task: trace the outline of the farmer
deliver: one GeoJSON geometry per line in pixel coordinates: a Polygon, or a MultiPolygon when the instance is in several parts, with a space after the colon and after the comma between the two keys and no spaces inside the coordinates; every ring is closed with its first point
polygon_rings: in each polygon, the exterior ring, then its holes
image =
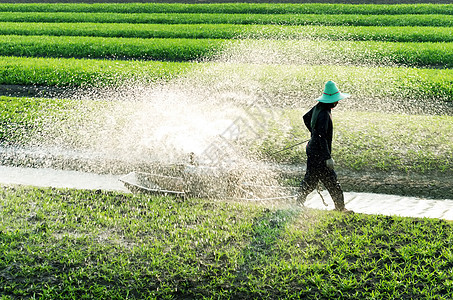
{"type": "Polygon", "coordinates": [[[328,81],[325,86],[322,96],[316,99],[319,103],[303,116],[304,123],[311,133],[311,138],[308,143],[306,148],[307,158],[307,166],[306,173],[300,187],[297,197],[297,201],[301,206],[305,202],[307,195],[311,193],[318,185],[320,180],[328,191],[332,198],[337,211],[350,212],[345,208],[343,192],[334,169],[334,161],[331,156],[331,149],[333,130],[333,126],[331,113],[331,109],[337,106],[339,100],[349,97],[351,95],[339,91],[336,85],[333,81],[328,81]]]}

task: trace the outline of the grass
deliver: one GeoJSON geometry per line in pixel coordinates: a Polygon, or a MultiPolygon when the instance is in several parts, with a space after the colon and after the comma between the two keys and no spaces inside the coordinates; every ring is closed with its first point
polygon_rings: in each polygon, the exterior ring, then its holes
{"type": "Polygon", "coordinates": [[[189,63],[150,61],[146,62],[138,61],[102,60],[60,59],[17,57],[0,57],[0,84],[36,85],[41,86],[64,86],[68,87],[75,86],[113,86],[123,84],[129,80],[138,80],[146,82],[155,82],[161,80],[168,80],[174,77],[182,74],[188,70],[197,66],[189,63]]]}
{"type": "Polygon", "coordinates": [[[348,40],[403,42],[453,42],[453,38],[450,27],[421,27],[407,26],[403,27],[375,26],[296,26],[221,24],[156,24],[102,23],[44,23],[22,22],[2,22],[0,26],[0,35],[28,35],[73,36],[114,37],[139,38],[188,38],[199,39],[203,38],[220,39],[250,38],[303,39],[348,40]]]}
{"type": "Polygon", "coordinates": [[[269,209],[246,203],[211,202],[198,199],[189,199],[183,202],[170,198],[105,192],[14,187],[2,187],[0,195],[0,248],[0,294],[3,299],[35,298],[46,299],[170,299],[174,298],[265,299],[391,299],[450,299],[453,295],[453,283],[450,277],[453,260],[451,245],[453,241],[453,225],[442,220],[343,214],[299,209],[295,207],[269,209]]]}
{"type": "Polygon", "coordinates": [[[10,4],[2,3],[0,6],[0,11],[19,12],[88,12],[129,13],[225,13],[232,14],[243,13],[266,14],[397,14],[453,14],[453,5],[423,4],[405,4],[381,5],[369,4],[363,5],[306,3],[302,4],[288,3],[212,3],[207,4],[203,3],[131,3],[124,4],[122,3],[56,3],[52,4],[40,3],[32,3],[10,4]]]}
{"type": "Polygon", "coordinates": [[[45,12],[0,12],[0,22],[81,22],[104,23],[143,23],[166,24],[266,24],[293,25],[321,25],[338,26],[342,25],[357,26],[426,26],[449,27],[453,26],[453,15],[414,15],[410,14],[400,15],[356,15],[344,14],[340,15],[308,14],[242,14],[186,13],[155,13],[151,14],[133,13],[128,14],[112,13],[89,13],[45,12]]]}
{"type": "MultiPolygon", "coordinates": [[[[213,58],[225,49],[236,47],[244,42],[241,41],[230,41],[223,39],[216,39],[154,38],[150,39],[142,38],[116,38],[73,36],[38,36],[4,35],[0,42],[0,56],[9,56],[77,58],[110,59],[177,61],[189,61],[213,58]]],[[[296,49],[307,53],[301,58],[294,53],[289,57],[297,61],[298,57],[302,62],[320,60],[343,61],[352,64],[375,64],[402,65],[424,67],[434,66],[444,68],[451,68],[453,64],[453,43],[425,43],[366,41],[308,41],[264,40],[255,42],[257,47],[266,48],[273,47],[282,51],[292,51],[289,49],[296,49]],[[318,51],[311,51],[307,49],[315,49],[318,51]]]]}

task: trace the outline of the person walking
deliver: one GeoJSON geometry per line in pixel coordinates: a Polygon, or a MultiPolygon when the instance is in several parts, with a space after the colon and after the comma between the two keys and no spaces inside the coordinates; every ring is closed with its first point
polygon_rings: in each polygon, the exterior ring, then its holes
{"type": "Polygon", "coordinates": [[[303,206],[307,196],[316,188],[321,181],[332,197],[336,210],[344,212],[352,212],[345,208],[343,191],[340,184],[337,179],[337,175],[334,169],[334,161],[331,155],[333,131],[333,125],[331,111],[337,105],[339,101],[350,96],[349,94],[341,93],[333,81],[328,81],[325,85],[324,91],[321,97],[317,98],[318,103],[309,111],[303,117],[303,121],[310,132],[311,136],[306,148],[307,158],[307,168],[304,178],[301,183],[297,196],[297,202],[303,206]]]}

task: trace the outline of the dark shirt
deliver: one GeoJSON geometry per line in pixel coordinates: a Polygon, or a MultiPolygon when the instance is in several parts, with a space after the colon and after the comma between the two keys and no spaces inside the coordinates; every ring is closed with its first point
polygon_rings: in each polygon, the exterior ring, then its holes
{"type": "Polygon", "coordinates": [[[319,103],[303,116],[304,123],[311,133],[311,138],[308,144],[307,149],[307,155],[309,159],[313,159],[317,161],[322,162],[331,158],[331,150],[333,131],[333,126],[331,112],[331,105],[322,103],[319,103]],[[313,113],[315,108],[320,109],[315,124],[314,128],[311,128],[311,121],[313,113]]]}

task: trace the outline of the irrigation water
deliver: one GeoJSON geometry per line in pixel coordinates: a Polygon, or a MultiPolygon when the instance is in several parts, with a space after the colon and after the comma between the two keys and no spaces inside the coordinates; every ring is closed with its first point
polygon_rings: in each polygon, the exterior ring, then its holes
{"type": "MultiPolygon", "coordinates": [[[[40,120],[42,129],[26,137],[26,141],[20,147],[3,147],[0,152],[4,166],[1,180],[5,183],[16,183],[40,185],[39,179],[55,176],[77,182],[73,187],[84,188],[83,180],[88,179],[87,188],[108,188],[106,181],[116,181],[113,189],[117,189],[117,176],[135,170],[155,172],[164,165],[172,166],[191,163],[197,165],[209,164],[221,168],[238,168],[255,184],[279,185],[280,168],[268,168],[269,164],[263,161],[259,152],[249,146],[269,137],[269,131],[288,133],[293,129],[285,114],[288,109],[306,111],[314,104],[314,100],[322,90],[325,80],[339,81],[341,90],[352,93],[353,97],[341,103],[338,108],[338,112],[359,111],[378,111],[384,113],[425,114],[442,114],[452,109],[448,103],[419,102],[411,99],[383,97],[379,90],[372,98],[368,92],[366,100],[360,95],[354,95],[354,91],[366,87],[372,91],[378,78],[387,78],[386,82],[379,82],[379,89],[387,89],[385,94],[389,95],[398,78],[390,73],[391,63],[365,60],[358,63],[322,47],[322,43],[297,40],[284,42],[284,47],[275,40],[245,40],[241,42],[236,41],[211,61],[202,63],[189,73],[169,81],[150,84],[135,82],[120,87],[71,91],[71,99],[77,100],[77,105],[65,113],[65,117],[45,116],[40,120]],[[321,64],[332,65],[330,72],[320,71],[315,67],[321,64]],[[29,180],[8,182],[7,178],[24,177],[28,176],[29,180]],[[389,69],[389,77],[375,74],[389,69]],[[99,187],[93,186],[94,181],[99,181],[99,187]],[[12,167],[28,167],[19,170],[12,167]]],[[[391,196],[386,195],[347,193],[346,202],[359,212],[402,214],[413,212],[414,206],[425,204],[436,208],[436,213],[424,208],[418,214],[447,218],[453,218],[449,212],[452,200],[428,204],[426,199],[400,197],[397,201],[391,196]],[[386,211],[378,210],[385,203],[386,211]]],[[[308,206],[317,207],[316,200],[309,200],[308,206]]],[[[59,187],[65,184],[47,183],[59,187]]]]}

